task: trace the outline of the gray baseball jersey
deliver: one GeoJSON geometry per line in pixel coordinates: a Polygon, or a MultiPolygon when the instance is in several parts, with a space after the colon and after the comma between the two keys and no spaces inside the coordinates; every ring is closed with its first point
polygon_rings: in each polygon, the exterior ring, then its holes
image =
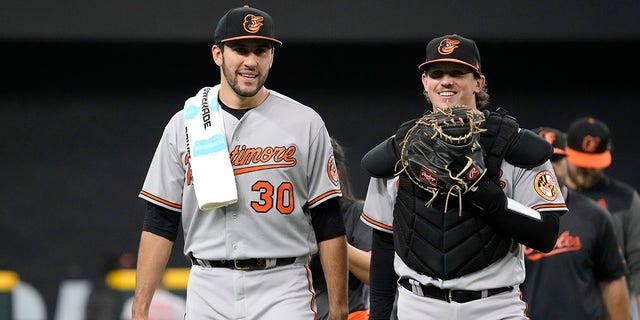
{"type": "Polygon", "coordinates": [[[185,140],[185,127],[183,111],[177,112],[167,124],[152,161],[140,195],[142,199],[181,213],[185,239],[184,254],[192,253],[196,258],[212,260],[258,258],[298,257],[313,254],[318,250],[308,210],[333,197],[340,196],[341,192],[330,141],[324,122],[314,110],[274,91],[270,91],[268,98],[260,105],[250,110],[240,119],[222,110],[227,142],[238,191],[238,203],[207,211],[199,211],[192,183],[199,178],[191,174],[185,140]]]}
{"type": "MultiPolygon", "coordinates": [[[[503,160],[501,168],[500,182],[507,197],[525,206],[540,212],[549,211],[566,210],[563,197],[558,188],[555,175],[551,165],[548,161],[538,167],[531,169],[518,168],[503,160]]],[[[397,274],[401,277],[412,278],[425,285],[433,285],[441,288],[471,290],[479,290],[517,285],[523,282],[525,277],[524,260],[522,246],[517,246],[516,252],[512,252],[484,269],[456,278],[445,280],[430,277],[419,273],[406,266],[396,254],[394,261],[394,266],[397,274]]],[[[397,191],[397,178],[389,179],[371,178],[366,198],[362,220],[374,228],[387,232],[393,232],[393,212],[397,191]]]]}

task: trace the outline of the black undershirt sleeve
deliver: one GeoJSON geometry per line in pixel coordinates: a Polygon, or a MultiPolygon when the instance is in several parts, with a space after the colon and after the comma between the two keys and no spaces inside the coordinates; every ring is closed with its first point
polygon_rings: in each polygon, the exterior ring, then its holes
{"type": "Polygon", "coordinates": [[[394,270],[393,262],[394,258],[394,252],[393,235],[389,233],[374,229],[372,233],[372,249],[370,269],[370,311],[369,320],[390,319],[393,308],[397,287],[396,285],[398,278],[394,270]]]}
{"type": "Polygon", "coordinates": [[[310,213],[312,221],[312,225],[316,236],[316,241],[319,242],[346,234],[344,223],[340,210],[339,202],[340,198],[339,197],[335,197],[328,200],[311,209],[310,208],[310,213]]]}
{"type": "Polygon", "coordinates": [[[495,181],[488,179],[484,179],[477,184],[477,190],[466,194],[465,199],[471,201],[466,205],[474,205],[481,209],[481,213],[484,218],[504,234],[508,235],[520,243],[545,253],[550,251],[554,248],[558,234],[560,216],[566,211],[551,211],[539,212],[542,219],[538,220],[533,219],[507,209],[508,200],[505,194],[495,181]]]}
{"type": "Polygon", "coordinates": [[[485,213],[485,218],[488,221],[502,232],[510,235],[513,239],[526,246],[540,251],[546,253],[550,252],[555,246],[558,234],[559,226],[559,220],[564,211],[551,211],[539,212],[543,221],[538,221],[507,210],[498,210],[491,213],[485,213]]]}
{"type": "Polygon", "coordinates": [[[181,220],[181,214],[179,213],[157,205],[147,201],[147,208],[143,225],[143,231],[147,231],[167,239],[173,242],[176,240],[178,233],[181,220]]]}

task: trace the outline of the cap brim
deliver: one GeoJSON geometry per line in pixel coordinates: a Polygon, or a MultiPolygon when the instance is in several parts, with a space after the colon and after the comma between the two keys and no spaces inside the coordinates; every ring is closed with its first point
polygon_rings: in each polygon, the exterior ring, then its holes
{"type": "Polygon", "coordinates": [[[250,35],[248,36],[243,36],[228,38],[224,39],[220,41],[222,43],[230,41],[246,39],[263,39],[268,40],[272,42],[278,46],[281,46],[283,43],[281,41],[274,38],[267,37],[261,36],[250,35]]]}
{"type": "Polygon", "coordinates": [[[458,59],[453,59],[447,58],[445,59],[437,59],[425,62],[419,65],[418,69],[423,70],[424,70],[425,66],[432,63],[439,62],[452,62],[462,64],[466,66],[470,67],[476,71],[477,72],[479,71],[477,67],[473,65],[458,59]]]}
{"type": "Polygon", "coordinates": [[[602,153],[592,154],[594,153],[586,153],[575,150],[568,147],[566,149],[567,158],[569,162],[576,166],[586,168],[594,168],[601,169],[609,167],[611,163],[612,159],[610,151],[606,151],[602,153]]]}

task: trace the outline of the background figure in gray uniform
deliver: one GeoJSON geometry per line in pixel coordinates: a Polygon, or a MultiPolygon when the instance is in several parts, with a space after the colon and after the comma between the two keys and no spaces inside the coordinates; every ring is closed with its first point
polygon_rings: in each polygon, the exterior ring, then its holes
{"type": "MultiPolygon", "coordinates": [[[[404,172],[396,176],[393,169],[398,157],[398,150],[407,130],[415,121],[406,122],[393,136],[370,151],[362,160],[363,167],[372,175],[367,194],[362,219],[373,227],[370,292],[370,319],[388,319],[392,311],[395,293],[398,289],[397,313],[398,319],[474,319],[478,320],[525,319],[525,303],[521,300],[518,285],[525,279],[524,258],[521,243],[547,253],[553,248],[557,235],[559,218],[567,210],[557,186],[553,169],[548,160],[552,152],[548,143],[530,130],[520,129],[516,120],[500,110],[490,113],[487,109],[482,127],[487,130],[479,137],[487,172],[474,189],[447,204],[447,195],[440,195],[429,205],[431,194],[416,186],[404,172]]],[[[419,66],[425,95],[433,111],[441,107],[464,105],[477,109],[484,109],[489,99],[481,67],[479,50],[473,40],[454,34],[434,38],[426,45],[426,61],[419,66]]]]}
{"type": "MultiPolygon", "coordinates": [[[[359,219],[364,205],[364,200],[356,199],[352,191],[348,173],[346,154],[343,146],[333,137],[331,140],[335,159],[340,179],[342,194],[340,201],[340,207],[345,226],[348,244],[349,276],[348,290],[349,308],[349,320],[368,320],[369,291],[368,287],[371,251],[371,228],[359,219]]],[[[318,312],[318,319],[323,320],[327,318],[329,311],[325,278],[318,255],[314,255],[310,264],[313,277],[313,285],[316,292],[316,304],[318,312]]]]}
{"type": "Polygon", "coordinates": [[[593,117],[582,117],[573,121],[569,126],[566,132],[567,136],[568,186],[579,191],[609,210],[613,219],[614,228],[619,244],[622,248],[629,272],[627,279],[631,298],[632,319],[640,319],[637,306],[640,301],[640,197],[637,191],[625,182],[605,174],[605,170],[609,167],[612,161],[612,142],[609,129],[605,123],[593,117]]]}
{"type": "Polygon", "coordinates": [[[569,212],[560,218],[559,237],[553,250],[546,254],[533,249],[525,248],[526,280],[521,286],[524,300],[528,303],[527,315],[533,319],[609,319],[628,320],[630,315],[627,285],[625,277],[627,269],[613,229],[610,213],[592,200],[576,191],[566,187],[565,182],[567,174],[566,139],[563,133],[554,128],[542,127],[533,130],[555,147],[551,161],[569,212]]]}
{"type": "Polygon", "coordinates": [[[347,251],[344,226],[339,209],[340,185],[329,137],[324,121],[313,109],[264,86],[274,60],[275,49],[283,43],[275,37],[273,19],[266,12],[245,6],[229,10],[218,22],[211,51],[215,63],[220,69],[220,85],[202,89],[185,103],[184,109],[177,112],[166,125],[139,196],[148,202],[138,256],[135,296],[132,309],[133,319],[146,319],[152,296],[161,278],[181,222],[185,239],[184,253],[192,262],[187,289],[185,320],[218,319],[251,319],[255,320],[312,319],[316,316],[311,279],[308,264],[310,256],[318,252],[327,280],[330,319],[347,319],[347,251]],[[202,198],[221,194],[234,186],[237,190],[237,201],[217,201],[224,204],[211,207],[201,205],[202,198]],[[222,156],[215,162],[199,162],[201,155],[216,153],[222,156]],[[194,139],[194,134],[209,129],[216,134],[206,139],[194,139]],[[224,173],[231,173],[232,183],[220,184],[224,173]],[[200,118],[200,126],[189,126],[200,118]],[[228,165],[230,171],[216,171],[228,165]]]}

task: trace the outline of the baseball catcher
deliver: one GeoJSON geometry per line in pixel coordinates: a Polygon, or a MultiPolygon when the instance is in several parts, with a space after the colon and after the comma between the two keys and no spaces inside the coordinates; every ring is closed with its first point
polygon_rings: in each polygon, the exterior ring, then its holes
{"type": "Polygon", "coordinates": [[[486,172],[484,162],[482,149],[478,141],[479,134],[484,130],[479,127],[484,120],[484,114],[477,110],[463,105],[457,105],[440,109],[436,112],[429,113],[418,119],[415,123],[407,132],[404,138],[399,144],[401,149],[398,174],[404,172],[415,185],[433,195],[426,205],[431,205],[434,199],[440,194],[447,194],[447,201],[451,195],[456,196],[461,204],[461,195],[466,193],[475,188],[477,184],[486,172]]]}
{"type": "Polygon", "coordinates": [[[552,151],[551,145],[529,130],[519,127],[517,120],[502,109],[489,110],[485,76],[481,73],[479,51],[472,40],[453,34],[432,39],[427,45],[427,59],[419,66],[428,112],[417,118],[402,124],[395,133],[365,154],[361,161],[362,167],[371,175],[361,219],[373,228],[370,264],[370,319],[389,319],[395,306],[398,319],[526,319],[526,305],[520,298],[518,287],[524,278],[522,245],[544,252],[550,252],[555,245],[560,216],[566,212],[564,200],[558,192],[555,175],[548,159],[552,151]]]}

